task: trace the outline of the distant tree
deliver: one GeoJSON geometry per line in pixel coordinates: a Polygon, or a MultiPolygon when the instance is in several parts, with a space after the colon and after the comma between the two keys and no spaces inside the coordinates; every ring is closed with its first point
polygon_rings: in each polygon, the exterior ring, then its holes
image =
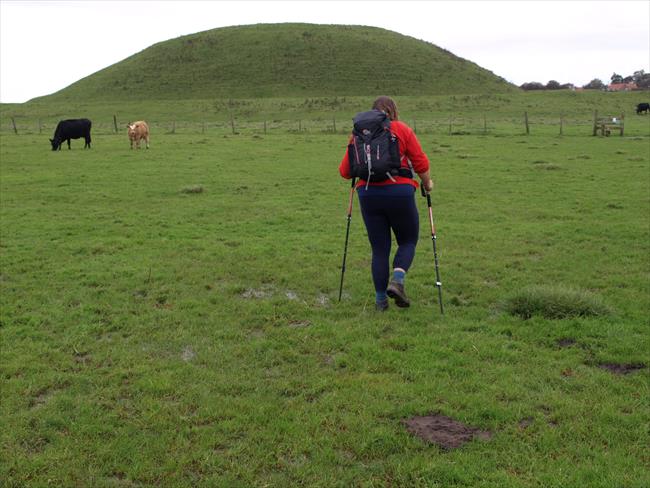
{"type": "Polygon", "coordinates": [[[638,88],[650,89],[650,73],[645,73],[644,70],[634,71],[633,79],[638,88]]]}
{"type": "Polygon", "coordinates": [[[628,76],[624,78],[623,78],[622,82],[625,83],[630,83],[634,82],[634,77],[632,76],[628,76]]]}
{"type": "Polygon", "coordinates": [[[527,91],[532,90],[544,90],[545,86],[541,83],[537,82],[526,82],[528,83],[524,83],[519,87],[522,89],[527,91]]]}
{"type": "Polygon", "coordinates": [[[601,89],[605,88],[605,84],[599,79],[597,78],[592,80],[587,84],[582,87],[585,89],[601,89]]]}
{"type": "Polygon", "coordinates": [[[546,88],[546,89],[551,90],[557,90],[561,88],[561,86],[559,82],[555,80],[551,80],[547,83],[546,88]]]}
{"type": "Polygon", "coordinates": [[[613,73],[611,77],[611,82],[612,84],[617,83],[622,83],[623,81],[623,77],[620,75],[616,73],[613,73]]]}

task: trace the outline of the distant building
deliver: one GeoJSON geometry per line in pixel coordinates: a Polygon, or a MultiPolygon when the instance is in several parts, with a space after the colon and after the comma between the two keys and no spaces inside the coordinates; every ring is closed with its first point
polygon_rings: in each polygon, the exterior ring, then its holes
{"type": "Polygon", "coordinates": [[[631,83],[613,83],[608,85],[607,87],[607,91],[615,92],[622,91],[629,91],[637,89],[637,85],[633,82],[629,82],[631,83]]]}

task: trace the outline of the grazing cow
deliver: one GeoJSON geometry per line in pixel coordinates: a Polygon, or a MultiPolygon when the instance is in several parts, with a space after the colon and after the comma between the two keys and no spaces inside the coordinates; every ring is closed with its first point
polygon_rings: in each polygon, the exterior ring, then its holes
{"type": "Polygon", "coordinates": [[[85,139],[85,143],[84,148],[90,148],[91,138],[90,134],[91,126],[91,121],[87,119],[71,119],[59,121],[55,130],[54,138],[50,140],[53,151],[60,150],[63,142],[66,141],[70,151],[70,139],[78,139],[82,137],[85,139]]]}
{"type": "Polygon", "coordinates": [[[127,125],[128,129],[128,135],[130,142],[131,149],[133,149],[135,143],[136,148],[139,149],[140,147],[140,141],[144,139],[147,150],[149,147],[149,129],[148,124],[144,121],[136,121],[127,125]]]}
{"type": "Polygon", "coordinates": [[[647,113],[650,112],[650,103],[640,103],[637,105],[636,112],[637,114],[641,114],[643,112],[647,113]]]}

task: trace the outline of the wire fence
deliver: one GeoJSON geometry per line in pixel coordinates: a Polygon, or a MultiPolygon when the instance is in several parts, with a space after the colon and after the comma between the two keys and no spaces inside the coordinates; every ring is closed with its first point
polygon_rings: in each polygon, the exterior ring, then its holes
{"type": "MultiPolygon", "coordinates": [[[[594,134],[595,120],[608,117],[625,126],[625,136],[650,136],[650,116],[638,116],[630,120],[625,120],[625,114],[598,115],[597,113],[585,114],[581,116],[536,116],[525,112],[519,117],[495,117],[488,114],[479,114],[475,116],[450,116],[442,118],[410,118],[402,119],[419,135],[451,135],[455,136],[470,135],[512,136],[521,135],[541,135],[590,136],[594,134]]],[[[339,120],[335,117],[321,118],[301,119],[248,120],[234,118],[226,121],[186,121],[181,119],[164,121],[149,121],[150,131],[157,134],[275,135],[280,134],[349,134],[353,128],[351,119],[339,120]]],[[[51,137],[58,121],[50,120],[19,118],[5,118],[0,126],[0,134],[5,135],[37,134],[51,137]]],[[[126,122],[121,122],[116,115],[112,120],[93,120],[92,129],[93,135],[126,134],[126,122]]]]}

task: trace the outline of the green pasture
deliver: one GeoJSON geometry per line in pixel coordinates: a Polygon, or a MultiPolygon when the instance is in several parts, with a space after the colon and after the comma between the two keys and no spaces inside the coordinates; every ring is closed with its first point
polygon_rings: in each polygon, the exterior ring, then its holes
{"type": "MultiPolygon", "coordinates": [[[[374,312],[369,248],[355,197],[343,301],[337,302],[349,183],[337,176],[347,139],[345,129],[262,132],[261,126],[233,134],[223,110],[218,110],[221,126],[200,130],[204,117],[186,114],[173,134],[162,125],[171,122],[162,105],[149,150],[130,151],[126,133],[111,133],[113,107],[100,108],[108,123],[94,132],[91,151],[77,139],[70,150],[50,151],[47,133],[39,134],[32,122],[68,116],[63,111],[3,106],[0,146],[0,275],[1,335],[0,476],[5,486],[57,486],[562,487],[643,488],[650,483],[648,453],[650,256],[650,141],[649,118],[628,113],[625,137],[591,137],[588,122],[595,103],[585,103],[586,130],[559,136],[555,127],[525,135],[518,121],[517,130],[459,135],[424,129],[418,135],[432,162],[434,216],[436,220],[445,315],[439,315],[425,200],[418,196],[422,236],[406,285],[413,307],[374,312]],[[603,305],[600,315],[572,315],[550,319],[543,309],[527,318],[508,312],[508,303],[533,287],[579,293],[603,305]],[[492,434],[448,452],[409,434],[402,421],[437,412],[492,434]],[[14,134],[7,117],[20,108],[30,128],[14,134]],[[613,363],[640,367],[626,375],[616,374],[601,366],[613,363]]],[[[328,110],[301,112],[299,100],[292,109],[270,108],[250,121],[274,120],[329,119],[328,110]]],[[[527,104],[544,103],[541,97],[486,112],[495,124],[504,124],[527,104]]],[[[409,99],[403,106],[406,121],[430,110],[409,99]]],[[[612,111],[632,103],[629,95],[608,102],[612,111]]],[[[348,120],[365,100],[345,105],[348,120]]],[[[130,112],[128,118],[143,118],[144,109],[130,112]]],[[[573,104],[567,117],[582,118],[573,104]]]]}
{"type": "MultiPolygon", "coordinates": [[[[258,134],[262,135],[306,133],[310,134],[349,133],[354,113],[369,109],[375,97],[333,96],[294,98],[243,99],[215,98],[154,101],[143,95],[142,100],[115,100],[111,103],[86,99],[76,102],[38,99],[26,104],[0,104],[0,134],[14,134],[14,124],[19,135],[36,134],[46,139],[51,137],[59,120],[70,118],[88,118],[92,120],[94,134],[114,134],[116,122],[119,134],[125,131],[127,122],[146,119],[156,134],[177,133],[191,133],[258,134]]],[[[525,114],[529,121],[529,136],[586,136],[591,135],[595,111],[601,116],[625,116],[625,133],[630,136],[646,136],[650,131],[650,117],[635,114],[636,104],[649,101],[648,91],[612,93],[591,90],[582,92],[561,91],[517,93],[420,96],[397,97],[401,119],[410,124],[418,134],[515,136],[525,134],[525,114]]]]}

